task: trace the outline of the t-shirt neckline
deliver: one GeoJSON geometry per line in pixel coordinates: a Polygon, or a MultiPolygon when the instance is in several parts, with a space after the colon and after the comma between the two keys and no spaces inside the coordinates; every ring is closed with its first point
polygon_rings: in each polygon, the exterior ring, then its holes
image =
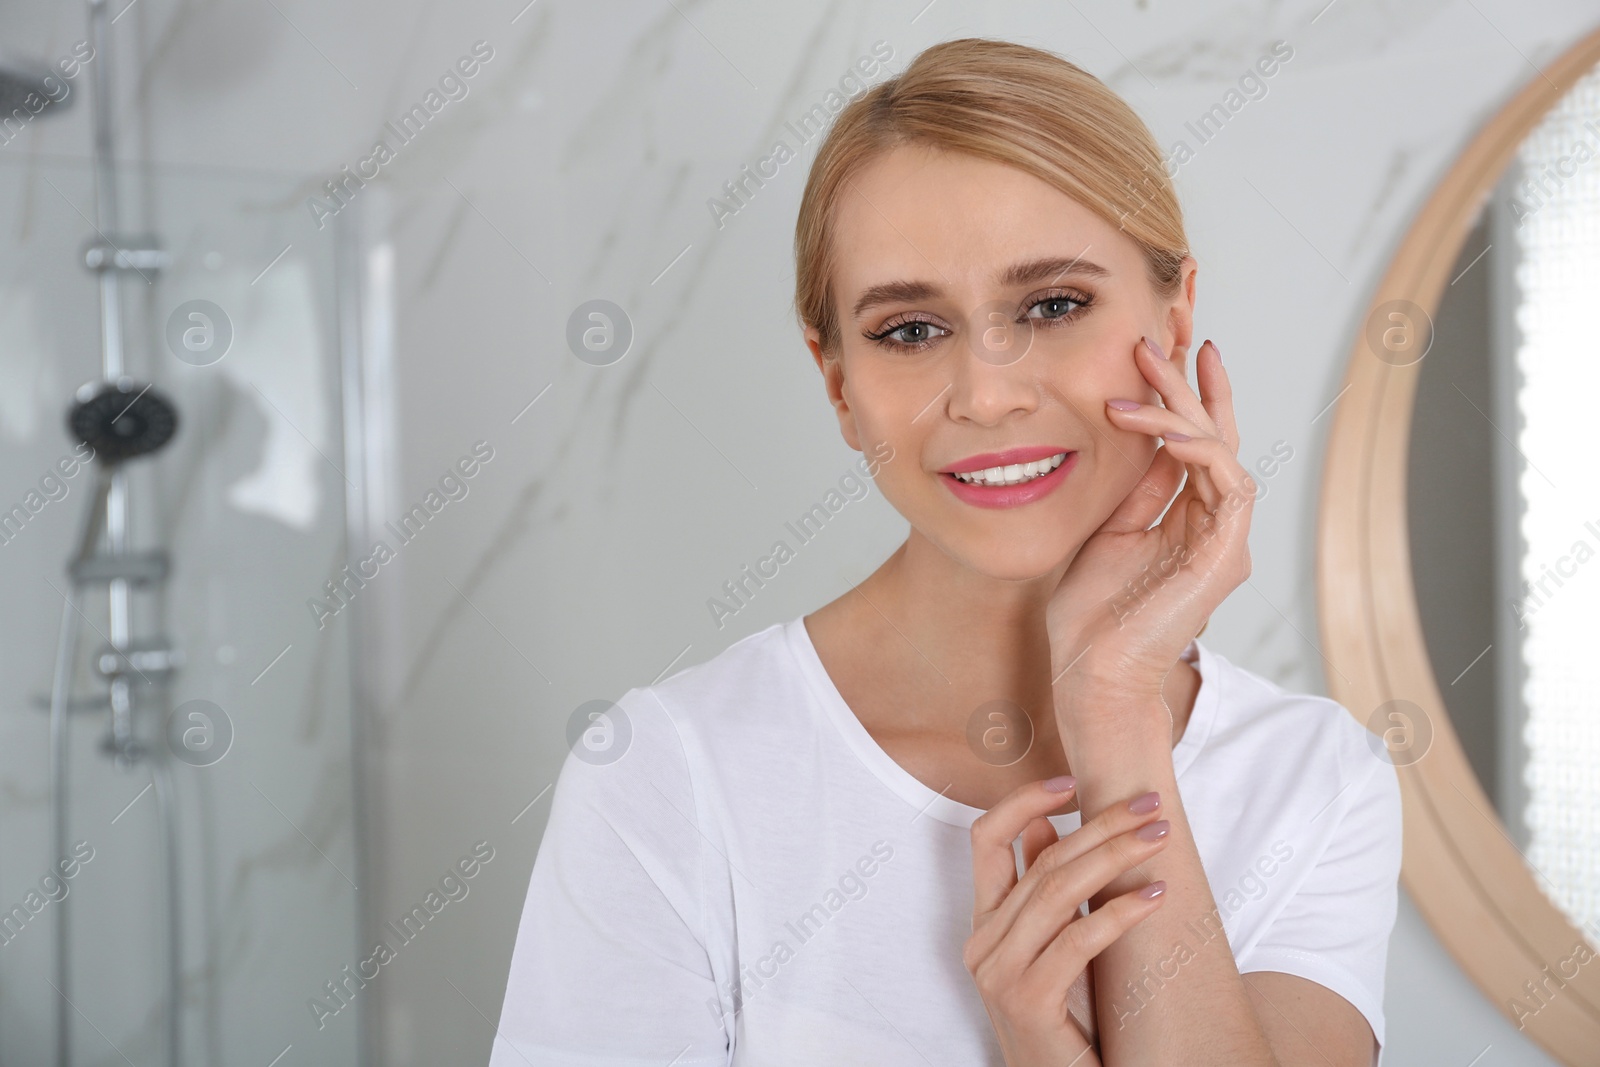
{"type": "MultiPolygon", "coordinates": [[[[829,720],[861,763],[893,792],[917,810],[947,824],[968,830],[983,810],[936,792],[897,763],[874,739],[847,704],[822,663],[801,615],[783,625],[786,639],[809,689],[829,720]]],[[[1186,648],[1181,658],[1195,665],[1201,678],[1189,720],[1172,752],[1175,772],[1180,777],[1202,747],[1211,730],[1220,702],[1220,682],[1218,664],[1214,654],[1196,638],[1186,648]]],[[[1063,818],[1077,819],[1074,811],[1063,818]]]]}

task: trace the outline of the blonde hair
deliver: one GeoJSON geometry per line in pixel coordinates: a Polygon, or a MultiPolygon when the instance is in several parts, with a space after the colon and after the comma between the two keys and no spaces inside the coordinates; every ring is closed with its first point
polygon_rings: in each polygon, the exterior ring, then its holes
{"type": "Polygon", "coordinates": [[[841,340],[839,320],[830,289],[833,249],[832,233],[838,202],[854,174],[880,153],[906,143],[965,153],[1019,168],[1059,189],[1129,236],[1140,246],[1153,288],[1162,298],[1174,295],[1181,280],[1181,264],[1188,251],[1180,205],[1154,136],[1132,108],[1098,78],[1054,53],[1005,41],[965,38],[933,45],[918,55],[903,73],[874,87],[845,107],[827,134],[810,169],[798,215],[795,234],[796,282],[795,309],[802,325],[817,328],[824,353],[837,354],[841,340]]]}

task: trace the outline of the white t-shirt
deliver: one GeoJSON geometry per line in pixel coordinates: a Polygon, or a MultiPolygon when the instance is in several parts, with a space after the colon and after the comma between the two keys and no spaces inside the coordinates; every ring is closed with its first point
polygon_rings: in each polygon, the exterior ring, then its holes
{"type": "MultiPolygon", "coordinates": [[[[854,715],[828,676],[800,617],[744,637],[713,658],[651,686],[632,688],[573,748],[562,767],[522,914],[490,1067],[669,1067],[871,1064],[876,1067],[1004,1064],[990,1022],[961,956],[972,912],[970,825],[981,811],[935,792],[893,761],[854,715]]],[[[1382,1043],[1385,964],[1402,854],[1398,778],[1375,736],[1332,699],[1288,693],[1194,641],[1183,655],[1202,675],[1192,715],[1172,753],[1181,797],[1219,910],[1212,923],[1189,925],[1190,949],[1223,931],[1241,972],[1269,970],[1304,976],[1338,993],[1361,1011],[1382,1043]]],[[[1152,961],[1143,996],[1149,999],[1178,964],[1152,961]]],[[[1103,991],[1129,1012],[1141,1006],[1132,991],[1103,991]]],[[[1050,818],[1063,836],[1081,824],[1074,812],[1050,818]]]]}

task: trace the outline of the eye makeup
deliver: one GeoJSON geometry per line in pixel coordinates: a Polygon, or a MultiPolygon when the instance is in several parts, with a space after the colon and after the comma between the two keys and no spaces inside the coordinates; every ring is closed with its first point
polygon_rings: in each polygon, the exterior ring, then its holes
{"type": "MultiPolygon", "coordinates": [[[[875,330],[865,331],[863,337],[885,349],[908,353],[921,352],[932,346],[942,336],[947,336],[955,331],[940,319],[927,312],[897,312],[875,330]]],[[[1055,288],[1033,294],[1024,302],[1025,314],[1017,321],[1030,321],[1034,328],[1056,328],[1076,321],[1084,316],[1095,303],[1094,297],[1084,291],[1070,288],[1055,288]],[[1046,308],[1045,313],[1035,316],[1032,312],[1046,308]],[[1055,310],[1068,305],[1067,310],[1055,310]]]]}

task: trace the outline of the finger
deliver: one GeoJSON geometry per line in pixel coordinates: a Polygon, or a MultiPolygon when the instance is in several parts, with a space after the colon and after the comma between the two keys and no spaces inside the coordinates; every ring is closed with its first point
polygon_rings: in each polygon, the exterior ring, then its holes
{"type": "MultiPolygon", "coordinates": [[[[1191,436],[1220,435],[1220,429],[1203,400],[1189,385],[1183,359],[1164,359],[1146,336],[1138,347],[1142,353],[1139,365],[1147,380],[1157,391],[1166,409],[1174,412],[1199,429],[1197,433],[1179,426],[1175,429],[1191,436]]],[[[1204,470],[1191,469],[1189,478],[1201,491],[1205,498],[1215,507],[1216,490],[1204,470]]],[[[1186,353],[1186,344],[1174,348],[1174,353],[1186,353]]]]}
{"type": "MultiPolygon", "coordinates": [[[[1185,368],[1187,364],[1181,359],[1164,359],[1146,336],[1137,347],[1143,354],[1138,363],[1147,380],[1157,391],[1167,409],[1173,411],[1201,430],[1199,434],[1177,428],[1193,437],[1203,434],[1221,437],[1222,430],[1204,400],[1189,385],[1185,368]]],[[[1190,478],[1214,508],[1218,493],[1207,473],[1201,469],[1191,469],[1190,478]]],[[[1187,344],[1174,347],[1174,353],[1187,353],[1187,344]]],[[[1237,452],[1237,439],[1235,435],[1232,447],[1237,452]]]]}
{"type": "Polygon", "coordinates": [[[1203,469],[1216,497],[1207,501],[1208,509],[1218,511],[1227,502],[1226,514],[1232,514],[1254,502],[1257,489],[1255,481],[1239,461],[1234,450],[1215,436],[1193,436],[1187,441],[1164,435],[1164,447],[1172,449],[1177,457],[1184,460],[1190,467],[1203,469]]]}
{"type": "MultiPolygon", "coordinates": [[[[1151,794],[1144,794],[1125,803],[1113,805],[1044,850],[1019,881],[1009,888],[1003,900],[989,908],[991,912],[981,931],[986,950],[1004,938],[1042,880],[1054,870],[1087,856],[1093,849],[1107,844],[1158,819],[1161,806],[1160,795],[1154,795],[1154,805],[1150,803],[1151,794]],[[1134,810],[1135,803],[1146,810],[1134,810]]],[[[975,913],[974,930],[978,930],[978,917],[975,913]]]]}
{"type": "MultiPolygon", "coordinates": [[[[1206,431],[1179,413],[1168,408],[1117,398],[1114,405],[1109,399],[1106,403],[1107,419],[1119,428],[1131,430],[1162,438],[1167,444],[1187,438],[1193,440],[1209,436],[1206,431]],[[1137,404],[1128,409],[1127,404],[1137,404]]],[[[1186,459],[1183,453],[1176,453],[1188,466],[1191,481],[1210,507],[1214,507],[1220,502],[1221,494],[1204,465],[1186,459]]]]}
{"type": "Polygon", "coordinates": [[[1205,501],[1209,510],[1221,516],[1232,516],[1248,511],[1253,504],[1256,492],[1256,483],[1224,442],[1214,436],[1195,436],[1186,441],[1165,437],[1164,449],[1170,449],[1193,470],[1200,467],[1204,470],[1217,498],[1205,501]]]}
{"type": "Polygon", "coordinates": [[[1071,796],[1074,784],[1069,782],[1065,790],[1055,791],[1046,788],[1046,781],[1035,781],[1020,787],[975,819],[971,827],[974,887],[974,929],[980,919],[1000,906],[1017,883],[1016,860],[1013,843],[1034,818],[1046,815],[1064,806],[1071,796]]]}
{"type": "MultiPolygon", "coordinates": [[[[1217,428],[1214,435],[1223,446],[1223,450],[1237,458],[1238,446],[1237,434],[1231,408],[1231,392],[1221,372],[1215,348],[1208,343],[1201,350],[1201,358],[1197,363],[1196,372],[1202,388],[1202,402],[1217,428]]],[[[1208,507],[1215,511],[1226,492],[1221,486],[1221,479],[1212,475],[1208,469],[1204,477],[1212,489],[1206,495],[1208,507]]]]}
{"type": "Polygon", "coordinates": [[[1195,495],[1208,511],[1214,511],[1221,503],[1222,495],[1206,467],[1192,463],[1185,465],[1195,489],[1195,495]]]}
{"type": "Polygon", "coordinates": [[[1102,525],[1101,529],[1116,533],[1147,531],[1169,506],[1183,481],[1185,473],[1185,465],[1166,449],[1157,449],[1148,469],[1129,494],[1102,525]]]}
{"type": "MultiPolygon", "coordinates": [[[[1022,903],[997,945],[997,962],[1003,973],[1018,973],[1037,960],[1067,924],[1082,920],[1078,912],[1082,904],[1130,869],[1144,873],[1139,866],[1164,848],[1172,835],[1168,820],[1158,820],[1109,839],[1072,861],[1055,867],[1031,884],[1020,884],[1011,897],[1022,897],[1022,903]]],[[[1003,920],[998,913],[990,922],[995,925],[1003,920]]]]}
{"type": "Polygon", "coordinates": [[[1164,807],[1160,794],[1151,792],[1131,798],[1126,802],[1112,805],[1060,839],[1058,843],[1047,849],[1043,857],[1041,874],[1085,856],[1094,849],[1160,819],[1164,807]],[[1135,804],[1141,809],[1136,811],[1135,804]]]}
{"type": "Polygon", "coordinates": [[[1209,338],[1201,347],[1196,358],[1196,376],[1201,388],[1202,402],[1218,428],[1219,436],[1236,456],[1240,443],[1233,404],[1231,384],[1221,362],[1220,352],[1209,338]]]}
{"type": "Polygon", "coordinates": [[[1157,880],[1149,885],[1121,894],[1064,928],[1024,973],[1024,980],[1031,984],[1035,982],[1052,982],[1067,985],[1094,958],[1140,922],[1155,912],[1165,900],[1165,880],[1157,880]]]}
{"type": "Polygon", "coordinates": [[[1156,390],[1165,406],[1200,427],[1202,433],[1214,434],[1218,429],[1200,398],[1190,386],[1185,372],[1178,362],[1161,356],[1149,344],[1149,338],[1144,338],[1137,348],[1142,355],[1137,362],[1146,379],[1156,390]]]}
{"type": "Polygon", "coordinates": [[[1230,513],[1226,507],[1221,515],[1210,512],[1197,500],[1190,500],[1185,510],[1173,507],[1161,524],[1163,541],[1184,546],[1169,553],[1185,569],[1207,576],[1220,562],[1239,557],[1243,574],[1248,574],[1248,503],[1230,513]]]}
{"type": "Polygon", "coordinates": [[[1022,834],[1021,850],[1024,870],[1032,867],[1040,853],[1046,848],[1056,843],[1061,837],[1053,825],[1045,816],[1037,816],[1027,824],[1022,834]]]}

